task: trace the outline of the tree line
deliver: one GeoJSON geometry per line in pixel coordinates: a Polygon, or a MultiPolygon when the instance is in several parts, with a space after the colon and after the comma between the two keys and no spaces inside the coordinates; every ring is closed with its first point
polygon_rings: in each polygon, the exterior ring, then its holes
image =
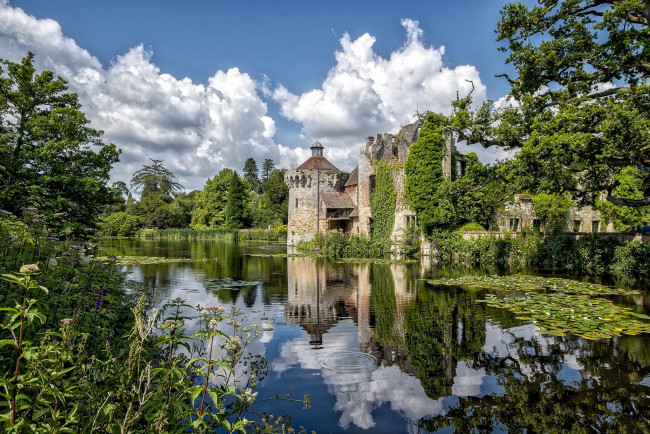
{"type": "Polygon", "coordinates": [[[107,206],[99,219],[102,231],[108,235],[131,236],[141,229],[191,228],[196,229],[231,229],[276,227],[287,223],[288,189],[284,182],[284,170],[276,169],[273,160],[267,159],[263,162],[262,178],[258,176],[257,164],[253,158],[247,158],[242,175],[229,168],[224,168],[212,178],[208,180],[202,190],[185,193],[172,172],[166,168],[162,160],[151,159],[151,164],[145,165],[133,174],[129,189],[124,182],[119,181],[112,184],[113,203],[107,206]],[[138,200],[133,193],[141,195],[138,200]]]}

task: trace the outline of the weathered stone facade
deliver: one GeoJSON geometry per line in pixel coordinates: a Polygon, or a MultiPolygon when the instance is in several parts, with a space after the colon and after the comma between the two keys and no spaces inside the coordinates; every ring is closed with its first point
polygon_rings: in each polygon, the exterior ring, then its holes
{"type": "Polygon", "coordinates": [[[288,224],[287,244],[292,245],[313,239],[317,231],[327,230],[327,220],[322,220],[326,213],[322,211],[323,200],[327,193],[339,193],[347,179],[347,174],[340,171],[322,156],[322,146],[317,141],[312,147],[312,157],[295,170],[285,172],[285,182],[289,189],[288,224]]]}
{"type": "MultiPolygon", "coordinates": [[[[517,194],[514,198],[514,202],[507,202],[503,210],[497,210],[497,224],[500,231],[522,232],[527,230],[540,229],[540,222],[536,214],[530,194],[517,194]]],[[[567,219],[567,228],[569,232],[582,233],[615,232],[613,224],[603,221],[601,213],[589,206],[579,208],[577,207],[570,207],[567,219]]]]}

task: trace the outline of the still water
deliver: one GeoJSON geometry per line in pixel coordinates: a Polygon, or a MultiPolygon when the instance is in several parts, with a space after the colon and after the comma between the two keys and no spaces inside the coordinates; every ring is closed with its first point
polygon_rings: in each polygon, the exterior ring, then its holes
{"type": "MultiPolygon", "coordinates": [[[[270,371],[257,389],[259,393],[251,417],[266,411],[278,415],[291,414],[294,424],[321,433],[359,433],[467,432],[475,428],[480,432],[564,432],[574,430],[589,432],[650,432],[650,335],[624,336],[594,341],[571,336],[559,337],[538,334],[535,325],[516,319],[513,313],[477,302],[485,297],[485,291],[429,287],[423,279],[481,271],[438,268],[417,264],[342,264],[330,260],[287,256],[285,246],[208,241],[107,240],[100,254],[131,255],[186,258],[185,262],[122,266],[139,289],[148,293],[158,305],[180,296],[189,304],[237,306],[248,315],[248,322],[264,323],[265,331],[247,350],[265,357],[270,371]],[[313,408],[304,410],[299,403],[273,400],[278,395],[300,398],[306,393],[312,396],[313,408]],[[249,286],[214,289],[209,279],[248,280],[249,286]]],[[[626,305],[641,313],[650,313],[650,293],[616,298],[618,304],[626,305]]]]}

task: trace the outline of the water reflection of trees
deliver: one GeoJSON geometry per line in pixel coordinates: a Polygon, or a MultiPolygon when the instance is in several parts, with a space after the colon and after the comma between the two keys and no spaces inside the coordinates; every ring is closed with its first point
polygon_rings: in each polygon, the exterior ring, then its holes
{"type": "Polygon", "coordinates": [[[456,373],[456,365],[459,360],[468,358],[479,352],[485,341],[485,308],[477,300],[481,298],[477,293],[458,290],[435,290],[427,288],[419,292],[416,299],[407,307],[405,314],[405,340],[409,361],[416,371],[426,394],[434,400],[442,396],[450,395],[456,373]]]}
{"type": "Polygon", "coordinates": [[[650,343],[648,338],[630,337],[593,342],[571,337],[558,338],[550,337],[518,337],[504,329],[504,340],[508,341],[506,353],[497,351],[489,352],[475,351],[467,356],[471,359],[470,366],[475,369],[483,369],[487,375],[494,375],[505,392],[481,396],[459,397],[458,404],[449,409],[446,414],[420,420],[419,426],[429,431],[435,431],[447,426],[454,426],[458,432],[490,432],[498,428],[514,432],[649,432],[650,424],[644,413],[650,403],[650,386],[638,383],[650,373],[648,356],[626,350],[642,340],[646,349],[650,343]],[[579,373],[567,374],[575,368],[579,369],[579,373]],[[578,364],[571,368],[568,363],[578,364]]]}

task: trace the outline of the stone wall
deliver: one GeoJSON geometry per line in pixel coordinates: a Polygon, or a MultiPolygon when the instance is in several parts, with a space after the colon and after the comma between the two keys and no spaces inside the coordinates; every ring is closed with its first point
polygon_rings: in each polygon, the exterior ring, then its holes
{"type": "MultiPolygon", "coordinates": [[[[317,200],[319,193],[323,193],[340,191],[341,185],[341,172],[329,170],[302,169],[304,170],[293,170],[285,172],[285,182],[289,189],[288,225],[287,244],[295,245],[301,242],[313,240],[319,226],[317,222],[318,212],[317,200]],[[317,186],[317,179],[320,179],[320,190],[317,186]]],[[[320,214],[321,219],[320,224],[326,224],[324,212],[320,214]]]]}

